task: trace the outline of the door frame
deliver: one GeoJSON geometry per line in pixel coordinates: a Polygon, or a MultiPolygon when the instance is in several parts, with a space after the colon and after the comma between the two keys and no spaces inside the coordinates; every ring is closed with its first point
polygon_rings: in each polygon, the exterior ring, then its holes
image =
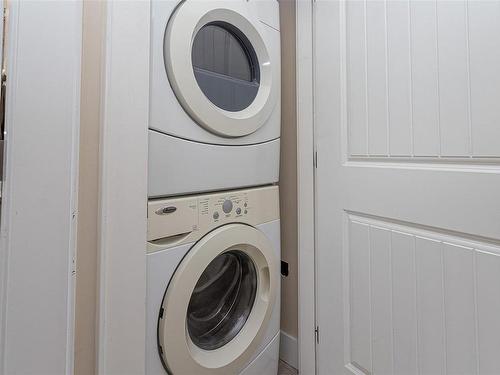
{"type": "MultiPolygon", "coordinates": [[[[144,172],[138,165],[126,166],[119,154],[109,155],[104,151],[101,157],[101,168],[115,170],[114,175],[107,175],[101,171],[100,234],[101,267],[98,344],[99,348],[98,374],[130,371],[130,363],[135,368],[144,367],[143,334],[137,327],[125,333],[118,322],[111,324],[109,311],[126,311],[125,306],[141,316],[144,312],[145,290],[145,273],[146,251],[137,251],[138,239],[143,239],[146,244],[146,210],[136,211],[134,225],[119,225],[123,214],[130,218],[130,212],[124,214],[124,207],[131,201],[147,205],[144,200],[147,195],[146,176],[140,184],[139,178],[144,172]],[[125,286],[133,288],[125,300],[108,300],[104,306],[104,296],[125,286]],[[118,260],[125,265],[137,264],[127,271],[133,271],[133,280],[140,280],[139,286],[113,264],[118,260]],[[115,241],[121,244],[120,250],[106,256],[106,246],[115,241]],[[109,189],[110,185],[121,186],[118,198],[109,189]],[[128,353],[127,361],[119,362],[124,349],[128,353]],[[130,185],[120,184],[125,180],[135,182],[130,185]],[[124,337],[128,339],[110,340],[124,337]],[[136,266],[144,263],[144,267],[136,266]]],[[[298,299],[298,341],[299,373],[306,375],[314,375],[316,370],[315,345],[316,341],[315,302],[315,288],[314,169],[313,82],[313,46],[312,42],[313,0],[297,0],[296,23],[296,34],[297,142],[298,262],[299,272],[298,299]]],[[[118,99],[121,93],[109,89],[110,84],[119,84],[120,78],[109,74],[111,68],[132,69],[137,73],[131,80],[143,90],[149,89],[149,67],[149,63],[144,63],[144,58],[149,58],[149,44],[146,52],[143,43],[144,38],[149,38],[149,2],[110,2],[107,6],[106,27],[107,43],[105,47],[106,64],[103,68],[105,92],[103,96],[103,107],[105,112],[107,103],[118,99]],[[113,31],[130,28],[130,19],[142,21],[133,24],[135,37],[126,41],[113,37],[113,31]],[[125,52],[134,57],[133,61],[118,58],[125,52]],[[120,50],[111,46],[119,46],[120,50]]],[[[137,142],[135,136],[142,140],[147,136],[147,125],[148,107],[146,102],[141,106],[133,105],[121,107],[127,114],[146,119],[145,127],[133,127],[129,120],[126,130],[121,128],[124,118],[116,111],[103,120],[102,128],[107,130],[101,145],[104,150],[112,145],[109,139],[125,131],[130,133],[130,137],[120,136],[121,141],[119,145],[114,144],[115,151],[131,149],[142,159],[147,158],[147,142],[137,142]]],[[[118,319],[124,323],[130,315],[118,319]]]]}
{"type": "Polygon", "coordinates": [[[30,373],[35,372],[73,374],[74,337],[75,264],[77,224],[78,162],[80,118],[80,104],[82,3],[78,1],[65,3],[10,1],[9,5],[8,32],[6,36],[7,72],[6,123],[3,191],[0,236],[0,373],[30,373]],[[35,318],[30,307],[36,306],[35,318]],[[30,354],[30,360],[26,361],[26,353],[30,354]]]}
{"type": "MultiPolygon", "coordinates": [[[[135,71],[135,75],[131,76],[129,84],[134,83],[140,92],[149,91],[149,63],[145,63],[143,59],[149,59],[149,43],[143,43],[150,33],[149,2],[108,2],[106,9],[106,44],[104,49],[102,115],[101,167],[100,236],[100,285],[98,349],[98,374],[126,372],[132,368],[144,371],[144,330],[138,325],[128,331],[121,329],[123,322],[140,321],[136,316],[145,317],[146,239],[146,200],[147,194],[146,177],[140,163],[125,165],[119,151],[131,150],[142,160],[147,162],[147,135],[148,99],[140,101],[140,106],[128,96],[129,106],[119,106],[116,101],[123,100],[127,90],[112,89],[114,85],[120,85],[120,76],[110,74],[112,69],[135,71]],[[124,286],[130,290],[126,298],[104,299],[106,295],[117,294],[124,286]],[[133,37],[128,39],[113,37],[113,32],[130,32],[133,37]],[[126,118],[143,118],[145,126],[141,127],[126,118]],[[128,275],[115,265],[117,261],[123,266],[128,266],[128,275]],[[119,250],[110,251],[110,244],[120,243],[119,250]],[[134,202],[134,217],[127,208],[130,202],[134,202]],[[118,197],[110,186],[120,186],[118,197]],[[122,216],[135,219],[128,223],[123,223],[122,216]],[[133,59],[120,59],[125,53],[133,59]],[[127,360],[122,362],[124,350],[127,354],[127,360]],[[105,170],[114,170],[114,174],[106,174],[105,170]],[[121,142],[110,142],[118,136],[121,142]],[[128,310],[127,315],[119,315],[128,310]],[[131,25],[130,20],[138,21],[131,25]]],[[[298,292],[298,352],[300,374],[313,375],[316,370],[315,346],[316,342],[315,299],[315,267],[315,236],[314,159],[313,68],[313,0],[297,0],[296,24],[297,152],[298,254],[299,279],[298,292]]]]}
{"type": "Polygon", "coordinates": [[[296,66],[297,124],[297,180],[298,234],[298,341],[299,373],[305,375],[313,375],[316,371],[316,343],[320,336],[317,327],[315,315],[316,303],[315,261],[315,166],[317,162],[317,155],[315,151],[314,126],[314,71],[313,67],[314,45],[313,40],[314,0],[297,0],[296,23],[296,66]]]}
{"type": "Polygon", "coordinates": [[[145,370],[146,292],[147,178],[149,101],[150,20],[150,1],[108,1],[105,6],[105,22],[103,59],[101,68],[102,80],[101,99],[98,234],[99,285],[97,343],[97,374],[119,374],[124,373],[143,374],[145,370]]]}

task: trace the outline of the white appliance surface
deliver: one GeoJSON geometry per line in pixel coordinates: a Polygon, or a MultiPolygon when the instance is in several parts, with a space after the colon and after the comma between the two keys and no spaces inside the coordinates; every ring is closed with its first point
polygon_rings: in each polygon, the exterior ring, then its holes
{"type": "Polygon", "coordinates": [[[149,175],[148,194],[150,198],[186,194],[203,191],[210,191],[251,186],[257,186],[277,182],[279,178],[279,164],[274,161],[279,160],[280,146],[280,139],[257,145],[230,146],[199,143],[162,134],[155,131],[149,131],[149,152],[148,169],[149,175]]]}
{"type": "MultiPolygon", "coordinates": [[[[269,187],[234,191],[151,201],[148,216],[165,207],[178,209],[173,215],[178,214],[179,218],[172,216],[171,220],[175,221],[176,225],[170,225],[166,232],[175,240],[158,239],[162,227],[168,223],[168,213],[155,224],[150,218],[148,238],[150,242],[147,257],[147,273],[146,374],[153,375],[167,374],[161,362],[158,346],[158,322],[163,299],[170,281],[179,265],[195,244],[200,243],[207,233],[213,232],[212,227],[222,228],[232,223],[241,223],[250,225],[262,232],[269,241],[276,259],[280,260],[280,229],[278,197],[278,187],[269,187]],[[212,211],[218,207],[222,208],[227,199],[233,199],[233,208],[230,213],[222,214],[220,219],[215,220],[212,211]],[[247,216],[235,212],[245,204],[248,211],[247,216]],[[188,227],[195,228],[190,234],[175,235],[176,233],[185,232],[188,227]],[[194,198],[202,208],[203,214],[194,205],[194,198]],[[165,249],[161,249],[163,242],[165,249]],[[175,243],[176,238],[180,244],[175,243]]],[[[266,375],[276,374],[279,354],[280,295],[278,281],[276,297],[274,301],[271,315],[264,335],[250,359],[240,370],[243,375],[259,374],[266,375]]],[[[279,260],[275,265],[275,269],[270,271],[280,275],[279,260]]],[[[240,243],[245,243],[246,239],[242,238],[240,243]]]]}
{"type": "MultiPolygon", "coordinates": [[[[281,122],[281,76],[279,14],[278,2],[274,0],[226,0],[198,2],[198,6],[193,8],[200,15],[194,15],[192,10],[181,12],[195,3],[195,0],[183,1],[151,1],[151,52],[149,138],[149,197],[161,197],[272,183],[278,181],[279,157],[279,142],[281,122]],[[255,99],[249,106],[235,111],[226,110],[213,103],[197,84],[191,48],[201,29],[214,23],[228,28],[235,27],[255,50],[257,61],[249,66],[257,70],[255,81],[259,86],[255,99]],[[169,35],[176,32],[183,33],[193,40],[191,44],[169,39],[169,35]],[[213,128],[206,126],[205,122],[211,123],[213,128]],[[192,26],[190,30],[182,30],[192,26]]],[[[231,97],[237,98],[241,95],[236,91],[231,97]]],[[[209,72],[210,77],[214,76],[213,72],[209,72]]],[[[212,89],[218,85],[211,84],[212,89]]]]}
{"type": "Polygon", "coordinates": [[[275,337],[271,341],[255,358],[241,373],[241,375],[275,375],[278,373],[279,357],[279,350],[280,336],[278,332],[275,337]]]}
{"type": "MultiPolygon", "coordinates": [[[[259,130],[247,136],[234,138],[221,137],[206,130],[198,124],[188,115],[179,102],[170,84],[165,68],[164,51],[165,31],[172,12],[176,9],[178,2],[174,1],[152,1],[151,10],[152,17],[151,48],[151,86],[149,127],[163,133],[204,143],[219,144],[253,144],[265,142],[278,138],[280,134],[280,101],[278,95],[273,111],[268,120],[259,130]]],[[[227,7],[230,3],[240,2],[244,7],[241,12],[258,31],[263,39],[271,58],[273,66],[280,71],[280,52],[279,10],[277,1],[271,0],[226,0],[224,1],[210,1],[205,3],[213,3],[213,7],[227,7]]],[[[281,86],[279,73],[272,85],[281,86]]],[[[185,0],[189,2],[194,0],[185,0]]]]}

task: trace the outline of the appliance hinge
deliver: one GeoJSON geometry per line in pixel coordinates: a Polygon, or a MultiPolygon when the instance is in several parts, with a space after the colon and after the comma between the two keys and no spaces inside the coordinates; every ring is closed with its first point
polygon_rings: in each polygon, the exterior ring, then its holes
{"type": "Polygon", "coordinates": [[[320,343],[320,331],[319,326],[316,326],[315,331],[315,336],[317,345],[318,344],[320,343]]]}
{"type": "Polygon", "coordinates": [[[317,169],[318,167],[318,153],[316,150],[314,153],[314,158],[313,163],[315,168],[317,169]]]}

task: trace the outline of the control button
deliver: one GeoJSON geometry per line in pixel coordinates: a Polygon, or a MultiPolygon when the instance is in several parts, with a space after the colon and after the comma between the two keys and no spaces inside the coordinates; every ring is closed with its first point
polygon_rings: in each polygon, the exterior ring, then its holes
{"type": "Polygon", "coordinates": [[[249,212],[246,210],[245,209],[244,214],[247,214],[249,212]]]}
{"type": "Polygon", "coordinates": [[[231,212],[233,208],[233,204],[231,200],[225,200],[222,207],[223,211],[227,214],[231,212]]]}
{"type": "Polygon", "coordinates": [[[242,211],[241,208],[238,207],[236,210],[236,214],[239,215],[240,215],[242,211]]]}
{"type": "Polygon", "coordinates": [[[244,206],[245,207],[247,207],[247,203],[245,201],[244,206]]]}
{"type": "Polygon", "coordinates": [[[213,217],[216,221],[219,217],[219,213],[218,212],[214,212],[213,217]]]}

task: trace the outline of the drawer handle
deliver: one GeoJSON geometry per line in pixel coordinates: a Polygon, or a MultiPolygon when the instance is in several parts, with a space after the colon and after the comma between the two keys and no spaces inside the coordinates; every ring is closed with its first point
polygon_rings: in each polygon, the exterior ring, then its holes
{"type": "Polygon", "coordinates": [[[156,210],[155,213],[158,215],[162,215],[171,214],[177,211],[177,207],[173,206],[165,206],[167,207],[163,207],[156,210]]]}

